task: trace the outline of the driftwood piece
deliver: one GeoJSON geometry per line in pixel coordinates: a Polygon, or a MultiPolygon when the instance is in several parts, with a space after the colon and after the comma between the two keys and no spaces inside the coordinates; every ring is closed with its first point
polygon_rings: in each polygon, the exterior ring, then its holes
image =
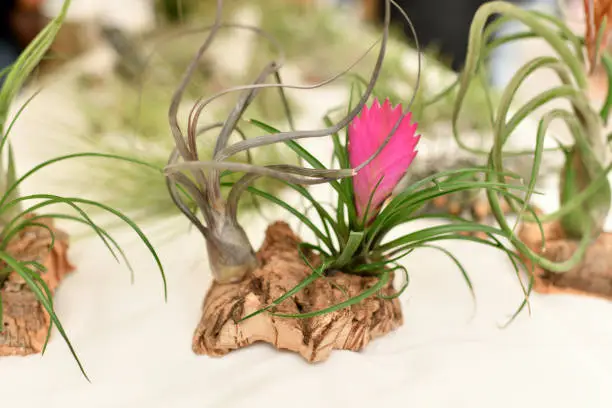
{"type": "MultiPolygon", "coordinates": [[[[214,283],[207,293],[203,307],[203,314],[193,338],[194,353],[212,356],[223,356],[231,351],[258,342],[270,343],[278,349],[286,349],[300,354],[309,362],[319,362],[327,359],[333,349],[360,351],[374,338],[384,335],[400,326],[403,322],[400,304],[397,299],[386,300],[374,295],[353,306],[320,316],[304,319],[294,319],[275,317],[265,312],[239,323],[240,319],[263,307],[295,286],[311,273],[298,254],[297,246],[300,241],[285,222],[277,222],[268,227],[265,240],[257,255],[262,266],[239,283],[221,285],[214,283]]],[[[355,276],[338,272],[326,278],[319,279],[275,308],[275,313],[303,313],[323,309],[347,299],[338,286],[353,296],[376,283],[376,278],[355,276]]],[[[388,296],[396,293],[391,282],[381,292],[388,296]]]]}
{"type": "MultiPolygon", "coordinates": [[[[588,248],[582,262],[571,270],[564,273],[556,273],[545,270],[537,266],[534,269],[534,288],[535,292],[551,294],[555,293],[587,295],[612,300],[612,234],[603,232],[588,248]]],[[[533,223],[524,223],[519,232],[519,237],[529,248],[550,260],[560,262],[568,260],[577,249],[579,245],[578,241],[567,238],[558,222],[542,223],[545,239],[545,252],[541,247],[541,234],[537,225],[533,223]]],[[[524,258],[529,270],[531,270],[531,264],[528,259],[524,258]]]]}
{"type": "MultiPolygon", "coordinates": [[[[50,316],[38,301],[25,282],[16,272],[12,272],[5,281],[0,292],[2,300],[4,326],[0,336],[0,356],[19,355],[27,355],[41,352],[50,323],[50,316]]],[[[51,235],[48,230],[35,226],[25,227],[9,244],[6,251],[21,261],[38,261],[48,269],[41,276],[53,294],[63,277],[74,269],[67,258],[68,238],[66,234],[54,228],[51,219],[40,219],[36,222],[44,224],[53,229],[55,236],[55,242],[53,248],[49,249],[51,242],[51,235]]]]}

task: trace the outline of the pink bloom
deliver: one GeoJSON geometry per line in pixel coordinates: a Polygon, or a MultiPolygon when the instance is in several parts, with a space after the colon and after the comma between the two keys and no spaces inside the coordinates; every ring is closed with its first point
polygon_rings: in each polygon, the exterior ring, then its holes
{"type": "MultiPolygon", "coordinates": [[[[353,177],[353,184],[356,208],[359,218],[363,217],[370,197],[376,187],[368,213],[370,218],[376,215],[385,201],[392,193],[394,188],[404,175],[417,153],[415,149],[421,135],[415,135],[417,124],[411,124],[411,116],[409,112],[402,120],[400,125],[380,154],[353,177]]],[[[367,160],[379,148],[402,115],[402,109],[401,104],[394,108],[387,98],[382,107],[376,99],[371,108],[364,106],[360,116],[355,118],[349,126],[348,131],[348,152],[350,165],[353,169],[367,160]]]]}

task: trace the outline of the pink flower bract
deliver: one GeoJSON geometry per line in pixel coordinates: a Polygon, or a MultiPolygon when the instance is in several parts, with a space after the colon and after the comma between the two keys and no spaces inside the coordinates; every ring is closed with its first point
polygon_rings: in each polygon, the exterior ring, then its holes
{"type": "MultiPolygon", "coordinates": [[[[372,192],[376,189],[372,199],[368,213],[370,218],[376,215],[397,184],[404,175],[417,153],[415,149],[421,135],[416,135],[417,123],[411,123],[411,115],[409,112],[402,120],[400,125],[378,156],[356,174],[353,178],[354,195],[357,214],[361,218],[366,210],[372,192]]],[[[402,109],[401,105],[393,107],[387,98],[382,106],[376,99],[371,107],[364,106],[361,114],[352,121],[348,129],[348,151],[350,166],[354,168],[366,161],[379,148],[402,115],[402,109]]]]}

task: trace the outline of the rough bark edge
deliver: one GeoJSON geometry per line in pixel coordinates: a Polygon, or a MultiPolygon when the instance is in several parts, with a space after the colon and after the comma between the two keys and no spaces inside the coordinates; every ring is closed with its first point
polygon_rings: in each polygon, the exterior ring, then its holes
{"type": "MultiPolygon", "coordinates": [[[[565,294],[596,297],[612,301],[612,234],[604,232],[589,247],[582,262],[572,270],[561,274],[547,271],[538,266],[533,267],[534,291],[544,294],[565,294]]],[[[532,250],[540,255],[544,253],[546,258],[558,262],[567,260],[578,247],[578,242],[567,238],[558,222],[542,223],[547,248],[542,252],[541,243],[542,245],[541,234],[537,225],[533,223],[523,223],[519,231],[519,238],[532,250]]],[[[526,256],[520,255],[527,267],[530,273],[532,269],[532,264],[526,256]]]]}
{"type": "MultiPolygon", "coordinates": [[[[239,283],[222,285],[213,283],[205,298],[202,317],[194,334],[192,347],[195,353],[213,356],[223,356],[236,349],[242,348],[257,342],[267,342],[276,348],[298,353],[307,361],[312,363],[326,360],[334,349],[361,351],[372,339],[385,335],[400,326],[403,322],[399,299],[386,300],[376,296],[371,297],[354,306],[320,316],[306,319],[277,318],[264,312],[239,324],[240,319],[264,306],[285,292],[311,273],[299,256],[297,248],[300,240],[284,222],[276,222],[267,229],[266,238],[257,255],[262,266],[239,283]]],[[[326,278],[319,279],[292,298],[288,299],[276,308],[276,313],[302,313],[321,309],[346,299],[340,287],[354,295],[376,283],[376,278],[355,276],[338,272],[326,278]]],[[[395,294],[394,286],[390,283],[380,292],[387,296],[395,294]]]]}
{"type": "MultiPolygon", "coordinates": [[[[4,327],[0,335],[0,356],[24,356],[41,352],[50,324],[50,317],[23,280],[16,272],[12,272],[4,283],[0,291],[2,299],[4,327]]],[[[55,232],[55,242],[53,248],[49,249],[51,242],[51,235],[47,230],[40,227],[30,226],[21,231],[8,245],[7,251],[21,261],[37,261],[42,263],[48,270],[40,275],[53,294],[63,278],[75,268],[67,259],[68,241],[68,236],[63,232],[55,228],[51,219],[36,220],[50,227],[55,232]]]]}

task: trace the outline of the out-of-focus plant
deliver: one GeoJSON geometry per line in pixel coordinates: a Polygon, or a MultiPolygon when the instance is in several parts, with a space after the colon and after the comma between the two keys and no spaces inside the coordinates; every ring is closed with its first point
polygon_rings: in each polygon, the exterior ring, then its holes
{"type": "Polygon", "coordinates": [[[597,64],[597,59],[604,49],[609,44],[610,38],[610,32],[612,25],[612,1],[608,0],[583,0],[586,19],[585,43],[590,64],[591,72],[597,64]]]}
{"type": "MultiPolygon", "coordinates": [[[[45,273],[45,267],[37,261],[22,261],[7,251],[7,246],[24,228],[33,226],[48,230],[51,236],[53,248],[55,240],[54,231],[40,221],[44,218],[49,218],[77,222],[91,228],[100,238],[118,262],[121,257],[131,271],[131,266],[122,248],[108,232],[93,221],[85,209],[97,208],[117,217],[130,227],[147,247],[154,258],[162,275],[165,295],[166,283],[163,268],[156,252],[142,230],[127,216],[111,207],[99,202],[77,197],[65,197],[48,193],[25,195],[18,194],[21,184],[34,175],[47,170],[48,166],[64,160],[87,157],[102,157],[115,160],[131,162],[134,166],[143,164],[132,159],[95,153],[79,153],[61,156],[42,162],[18,177],[15,171],[15,165],[9,137],[14,124],[29,103],[36,95],[32,96],[18,111],[12,120],[9,120],[9,111],[14,100],[21,90],[24,83],[43,57],[60,29],[71,1],[65,0],[60,12],[38,35],[22,53],[13,65],[2,72],[5,77],[0,93],[0,158],[7,158],[8,163],[0,162],[0,259],[2,266],[0,273],[0,286],[4,283],[7,277],[14,272],[22,278],[50,317],[51,322],[43,352],[54,325],[66,342],[82,373],[86,377],[85,371],[54,309],[52,295],[41,274],[45,273]],[[48,208],[58,204],[66,206],[74,211],[76,215],[53,212],[42,212],[48,208]]],[[[0,300],[0,332],[4,327],[2,321],[3,313],[0,300]]]]}
{"type": "MultiPolygon", "coordinates": [[[[540,222],[558,220],[567,236],[580,241],[578,249],[566,262],[556,262],[536,253],[520,240],[500,210],[500,197],[492,191],[488,192],[489,202],[500,226],[510,237],[517,249],[535,263],[552,272],[562,273],[571,269],[581,261],[589,244],[601,232],[610,208],[610,186],[607,180],[607,175],[610,169],[610,151],[602,129],[608,119],[612,96],[610,92],[603,106],[597,110],[589,100],[587,66],[583,54],[584,44],[561,20],[536,11],[526,11],[506,2],[495,1],[483,5],[475,15],[471,29],[466,66],[462,74],[454,118],[458,118],[462,109],[463,97],[470,82],[482,75],[483,62],[491,49],[508,42],[532,38],[544,40],[555,52],[555,56],[542,56],[529,61],[519,69],[504,90],[498,108],[487,113],[493,125],[495,138],[492,152],[483,151],[462,141],[460,131],[455,127],[454,134],[461,147],[472,152],[488,155],[489,166],[498,176],[489,173],[488,181],[499,180],[499,174],[503,172],[504,158],[528,154],[533,156],[533,165],[527,193],[520,201],[504,197],[505,201],[520,214],[519,220],[540,222]],[[550,122],[560,120],[566,124],[574,143],[560,147],[565,155],[565,163],[560,175],[560,207],[558,211],[535,219],[524,211],[529,205],[545,149],[544,141],[550,122]],[[519,124],[537,109],[556,99],[569,101],[569,109],[553,108],[541,116],[535,138],[535,151],[512,151],[503,148],[509,137],[519,124]],[[560,84],[544,91],[521,104],[513,115],[509,115],[509,105],[515,101],[517,90],[531,74],[546,69],[559,78],[560,84]],[[528,28],[523,32],[485,42],[497,25],[512,19],[518,20],[528,28]],[[500,14],[499,19],[485,30],[485,21],[493,14],[500,14]]],[[[602,60],[610,78],[612,71],[612,59],[604,52],[602,60]]],[[[600,33],[606,32],[602,25],[600,33]]]]}

